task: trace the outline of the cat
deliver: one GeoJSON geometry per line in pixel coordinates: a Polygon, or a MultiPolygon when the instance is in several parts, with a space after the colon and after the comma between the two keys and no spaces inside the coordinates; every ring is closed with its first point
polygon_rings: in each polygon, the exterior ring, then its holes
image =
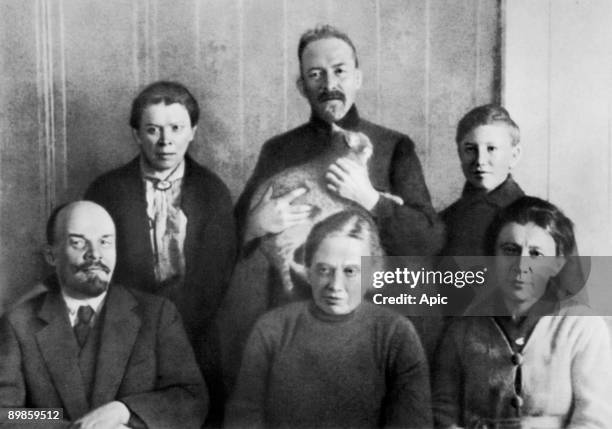
{"type": "Polygon", "coordinates": [[[261,238],[259,248],[272,266],[278,271],[282,284],[283,301],[291,301],[294,297],[295,278],[305,283],[305,269],[301,249],[310,231],[315,224],[329,216],[358,204],[328,190],[325,175],[330,165],[340,158],[348,158],[366,167],[373,152],[373,145],[367,136],[362,133],[345,130],[333,123],[330,144],[327,150],[317,157],[303,164],[283,170],[262,183],[255,192],[252,199],[251,209],[261,200],[266,192],[272,187],[272,198],[280,197],[300,187],[306,188],[307,192],[294,199],[292,204],[310,205],[312,209],[307,222],[288,228],[277,234],[270,234],[261,238]]]}

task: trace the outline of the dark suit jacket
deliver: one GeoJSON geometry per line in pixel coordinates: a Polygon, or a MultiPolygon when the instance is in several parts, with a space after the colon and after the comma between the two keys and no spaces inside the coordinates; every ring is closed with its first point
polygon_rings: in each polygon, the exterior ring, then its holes
{"type": "Polygon", "coordinates": [[[114,400],[120,400],[150,428],[184,428],[201,427],[209,398],[175,305],[163,298],[128,289],[113,283],[107,295],[101,320],[102,328],[95,378],[90,404],[87,399],[78,363],[78,345],[69,321],[66,306],[57,288],[46,292],[25,302],[3,317],[0,322],[0,407],[44,407],[63,408],[65,422],[57,422],[56,427],[65,427],[91,410],[114,400]]]}
{"type": "Polygon", "coordinates": [[[192,341],[208,327],[224,295],[235,258],[236,236],[230,194],[223,182],[212,172],[186,157],[186,168],[183,182],[181,207],[188,220],[184,249],[186,266],[185,283],[183,289],[178,291],[167,291],[157,285],[154,277],[153,252],[150,237],[145,189],[142,181],[138,157],[124,166],[98,177],[86,191],[85,199],[96,202],[106,208],[114,220],[117,230],[117,265],[115,273],[116,281],[131,287],[168,297],[175,303],[183,319],[188,334],[192,341]]]}

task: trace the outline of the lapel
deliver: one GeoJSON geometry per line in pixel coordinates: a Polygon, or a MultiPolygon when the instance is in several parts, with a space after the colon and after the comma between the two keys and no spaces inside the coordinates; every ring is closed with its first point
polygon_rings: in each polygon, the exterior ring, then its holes
{"type": "Polygon", "coordinates": [[[181,208],[188,220],[184,249],[186,263],[189,265],[192,259],[192,254],[201,246],[200,239],[200,234],[206,221],[205,217],[211,213],[205,206],[210,196],[202,194],[204,191],[201,180],[198,180],[198,176],[194,162],[189,156],[185,156],[185,171],[181,199],[181,208]]]}
{"type": "Polygon", "coordinates": [[[51,291],[47,294],[39,312],[37,316],[48,324],[36,333],[36,340],[43,359],[46,364],[57,391],[62,401],[67,416],[71,419],[76,419],[88,412],[89,407],[79,367],[78,358],[79,348],[68,318],[67,309],[59,291],[51,291]]]}
{"type": "Polygon", "coordinates": [[[126,167],[123,180],[121,184],[123,197],[116,203],[120,205],[116,208],[115,213],[121,213],[117,223],[118,229],[118,260],[122,268],[120,281],[134,280],[129,278],[131,272],[139,272],[139,277],[144,275],[146,279],[141,286],[149,286],[155,284],[154,278],[153,251],[151,244],[147,211],[146,193],[140,170],[140,157],[136,157],[126,167]]]}
{"type": "Polygon", "coordinates": [[[134,309],[138,304],[134,297],[124,288],[118,284],[111,284],[104,306],[104,316],[94,386],[92,394],[92,408],[114,400],[122,380],[129,359],[141,325],[141,319],[134,309]]]}
{"type": "Polygon", "coordinates": [[[181,208],[185,214],[190,220],[199,214],[198,205],[198,199],[202,199],[206,200],[208,196],[204,195],[197,195],[202,192],[198,192],[198,182],[193,160],[189,156],[185,156],[185,170],[181,199],[181,208]]]}
{"type": "Polygon", "coordinates": [[[146,192],[140,169],[140,158],[138,157],[128,164],[126,171],[126,179],[124,185],[124,194],[126,197],[121,202],[124,219],[123,220],[129,229],[130,233],[130,240],[134,240],[134,233],[137,233],[136,237],[140,243],[144,244],[143,252],[153,253],[152,252],[149,236],[147,210],[146,192]]]}

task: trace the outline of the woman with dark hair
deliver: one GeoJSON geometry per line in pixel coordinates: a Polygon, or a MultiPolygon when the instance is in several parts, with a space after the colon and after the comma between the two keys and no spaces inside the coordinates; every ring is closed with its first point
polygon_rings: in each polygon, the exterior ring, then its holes
{"type": "Polygon", "coordinates": [[[352,210],[336,213],[313,227],[305,245],[305,258],[312,295],[312,300],[290,304],[267,313],[256,324],[247,344],[235,391],[226,410],[226,425],[232,427],[387,427],[431,428],[430,391],[426,359],[419,339],[411,323],[400,315],[362,301],[361,256],[382,256],[380,241],[373,220],[364,211],[352,210]]]}
{"type": "Polygon", "coordinates": [[[566,254],[576,246],[572,222],[554,205],[535,197],[523,197],[500,212],[489,228],[487,238],[489,252],[494,256],[494,277],[498,286],[488,298],[468,309],[468,315],[485,315],[489,317],[466,317],[455,320],[449,328],[438,351],[433,378],[433,406],[436,428],[609,428],[612,421],[612,374],[611,367],[612,361],[608,330],[602,318],[590,315],[588,308],[572,300],[560,301],[551,281],[563,268],[566,254]]]}

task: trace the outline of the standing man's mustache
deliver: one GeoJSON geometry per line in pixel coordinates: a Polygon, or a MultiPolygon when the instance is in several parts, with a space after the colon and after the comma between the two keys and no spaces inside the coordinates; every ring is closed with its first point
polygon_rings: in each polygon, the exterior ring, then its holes
{"type": "Polygon", "coordinates": [[[339,100],[345,103],[346,99],[345,94],[340,91],[336,90],[329,91],[327,90],[323,90],[319,95],[317,99],[319,102],[323,102],[333,100],[339,100]]]}
{"type": "Polygon", "coordinates": [[[90,269],[91,268],[98,268],[102,270],[108,274],[111,271],[109,267],[104,264],[100,262],[91,262],[89,263],[84,263],[78,266],[78,271],[82,271],[84,272],[90,269]]]}

